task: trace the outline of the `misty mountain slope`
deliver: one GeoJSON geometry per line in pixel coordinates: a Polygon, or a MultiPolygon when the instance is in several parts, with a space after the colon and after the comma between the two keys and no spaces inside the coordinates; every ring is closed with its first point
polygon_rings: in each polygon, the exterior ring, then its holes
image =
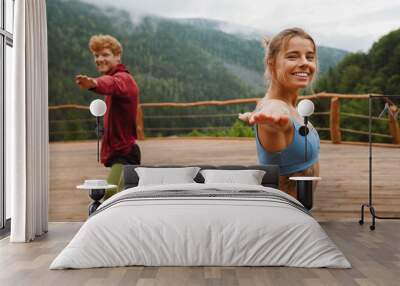
{"type": "MultiPolygon", "coordinates": [[[[264,72],[264,51],[259,40],[250,39],[222,30],[204,18],[200,24],[158,17],[142,17],[140,22],[133,21],[130,12],[117,9],[107,9],[78,1],[50,0],[47,4],[49,60],[49,106],[70,103],[88,105],[93,99],[102,97],[91,92],[80,90],[75,83],[75,75],[80,74],[98,76],[88,45],[91,36],[97,34],[110,34],[119,39],[123,46],[123,63],[127,65],[139,85],[141,102],[185,102],[239,98],[260,97],[265,93],[263,76],[264,72]]],[[[160,127],[161,122],[163,127],[184,128],[196,126],[228,126],[233,124],[236,117],[192,119],[161,120],[159,116],[174,116],[187,114],[204,113],[214,114],[223,113],[237,114],[237,112],[250,110],[254,105],[243,105],[182,109],[170,108],[146,109],[145,124],[147,130],[160,127]]],[[[54,134],[68,130],[68,135],[51,135],[51,140],[81,139],[88,134],[85,130],[92,130],[89,112],[69,110],[50,113],[50,131],[54,134]]],[[[328,65],[332,66],[339,60],[341,53],[336,57],[332,57],[334,49],[320,48],[321,71],[328,65]]]]}
{"type": "Polygon", "coordinates": [[[261,93],[265,93],[266,87],[265,88],[265,83],[264,74],[261,72],[249,69],[243,66],[236,64],[225,63],[225,67],[233,74],[247,83],[254,88],[257,92],[261,93]]]}
{"type": "MultiPolygon", "coordinates": [[[[165,19],[157,17],[144,17],[137,26],[132,23],[128,12],[115,9],[104,9],[77,1],[52,0],[47,3],[49,46],[49,67],[51,76],[50,89],[50,104],[88,102],[88,97],[74,85],[73,78],[75,74],[81,73],[96,75],[91,54],[88,49],[88,41],[91,35],[100,33],[114,35],[120,40],[124,47],[123,59],[137,79],[142,91],[142,101],[168,101],[173,100],[186,101],[235,98],[255,96],[261,91],[264,69],[263,60],[264,52],[259,41],[242,39],[238,36],[222,32],[214,25],[204,20],[199,24],[187,23],[177,20],[165,19]]],[[[322,71],[336,63],[342,55],[341,51],[322,47],[319,51],[322,71]]]]}

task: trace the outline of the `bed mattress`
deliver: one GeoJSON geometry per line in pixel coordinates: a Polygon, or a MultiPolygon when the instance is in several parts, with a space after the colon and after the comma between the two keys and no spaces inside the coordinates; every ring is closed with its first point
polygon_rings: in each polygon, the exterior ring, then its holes
{"type": "Polygon", "coordinates": [[[276,189],[261,186],[233,184],[180,184],[136,187],[125,190],[105,201],[99,208],[83,225],[71,241],[50,265],[50,269],[110,267],[135,265],[154,266],[277,266],[351,268],[350,264],[319,224],[297,200],[276,189]]]}

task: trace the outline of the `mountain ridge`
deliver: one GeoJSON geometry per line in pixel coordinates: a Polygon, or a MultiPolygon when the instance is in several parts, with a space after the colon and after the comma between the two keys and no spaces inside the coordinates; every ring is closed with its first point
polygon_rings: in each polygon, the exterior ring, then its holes
{"type": "MultiPolygon", "coordinates": [[[[215,29],[208,29],[180,23],[174,20],[157,17],[143,17],[140,23],[132,23],[130,12],[117,9],[101,9],[94,5],[76,1],[53,0],[47,2],[49,61],[49,105],[74,104],[88,105],[94,98],[103,96],[88,91],[80,90],[74,79],[76,74],[85,74],[91,76],[98,76],[88,45],[91,36],[97,34],[110,34],[116,37],[123,45],[122,61],[128,68],[137,82],[141,92],[140,99],[141,103],[152,102],[187,102],[211,100],[223,100],[239,98],[262,97],[265,92],[263,59],[265,54],[260,41],[243,39],[236,35],[229,34],[215,29]]],[[[198,108],[194,109],[146,109],[145,125],[147,130],[160,125],[159,121],[150,118],[155,115],[161,116],[193,114],[193,112],[226,113],[236,113],[253,109],[254,105],[198,108]]],[[[90,117],[89,113],[84,115],[76,111],[59,111],[50,113],[51,119],[59,123],[50,126],[50,131],[61,130],[70,130],[76,133],[93,128],[85,123],[90,117]],[[63,120],[74,120],[75,123],[62,123],[63,120]]],[[[335,64],[340,58],[340,52],[335,58],[331,49],[320,49],[321,61],[325,69],[335,64]]],[[[203,121],[206,126],[232,125],[232,118],[214,118],[203,121]]],[[[188,120],[182,121],[168,121],[167,125],[174,128],[195,126],[201,122],[188,120]]],[[[67,138],[54,136],[53,140],[62,140],[67,138]]]]}

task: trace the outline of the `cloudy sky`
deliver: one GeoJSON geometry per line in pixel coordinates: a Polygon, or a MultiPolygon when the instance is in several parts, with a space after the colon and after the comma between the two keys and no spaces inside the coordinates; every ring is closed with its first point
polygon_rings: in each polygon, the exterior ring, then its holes
{"type": "Polygon", "coordinates": [[[275,33],[284,28],[296,26],[303,28],[313,36],[318,44],[344,49],[350,51],[368,51],[372,44],[389,31],[400,28],[400,0],[274,0],[146,0],[84,0],[85,2],[96,3],[100,5],[112,5],[128,11],[133,15],[151,14],[171,18],[204,18],[220,20],[254,28],[263,31],[275,33]]]}

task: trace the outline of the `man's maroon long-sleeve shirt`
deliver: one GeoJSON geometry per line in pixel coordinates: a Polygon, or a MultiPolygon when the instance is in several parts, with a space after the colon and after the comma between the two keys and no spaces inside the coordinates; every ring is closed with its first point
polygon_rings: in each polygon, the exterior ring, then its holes
{"type": "Polygon", "coordinates": [[[123,64],[118,64],[115,68],[105,75],[96,78],[97,83],[97,87],[92,90],[99,94],[105,95],[105,99],[107,110],[104,116],[104,124],[105,132],[102,139],[101,148],[101,162],[106,165],[111,158],[117,155],[125,155],[129,153],[136,141],[136,121],[137,109],[139,102],[139,90],[135,80],[123,64]]]}

